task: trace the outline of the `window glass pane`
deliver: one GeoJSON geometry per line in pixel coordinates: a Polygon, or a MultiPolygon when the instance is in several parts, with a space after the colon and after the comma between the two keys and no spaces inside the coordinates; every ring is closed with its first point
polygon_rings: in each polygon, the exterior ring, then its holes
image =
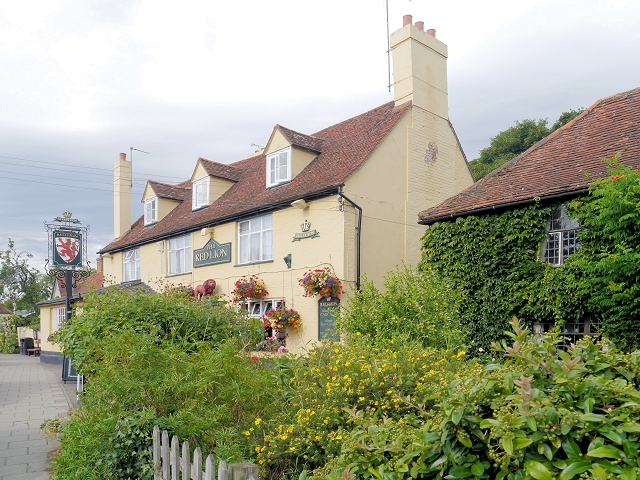
{"type": "Polygon", "coordinates": [[[249,237],[247,236],[243,236],[241,237],[240,238],[240,243],[239,247],[240,255],[239,262],[242,263],[247,263],[249,260],[249,237]]]}
{"type": "Polygon", "coordinates": [[[268,260],[272,259],[272,230],[268,230],[263,232],[263,253],[262,260],[268,260]]]}
{"type": "Polygon", "coordinates": [[[265,229],[271,229],[272,227],[272,215],[270,214],[262,217],[262,227],[265,229]]]}
{"type": "Polygon", "coordinates": [[[241,235],[245,234],[249,232],[249,223],[248,221],[244,221],[239,223],[239,231],[241,235]]]}
{"type": "Polygon", "coordinates": [[[546,262],[551,263],[555,265],[559,264],[560,259],[559,238],[559,233],[551,233],[547,235],[547,239],[543,247],[543,260],[546,262]]]}
{"type": "Polygon", "coordinates": [[[252,233],[250,236],[250,248],[249,261],[260,261],[260,237],[261,237],[260,233],[252,233]]]}
{"type": "Polygon", "coordinates": [[[261,230],[262,224],[262,217],[257,217],[250,220],[250,228],[251,232],[257,232],[261,230]]]}

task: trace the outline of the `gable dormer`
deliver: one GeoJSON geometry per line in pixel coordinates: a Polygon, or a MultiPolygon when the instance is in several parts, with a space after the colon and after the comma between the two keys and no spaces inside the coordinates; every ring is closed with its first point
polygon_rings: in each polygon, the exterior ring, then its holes
{"type": "Polygon", "coordinates": [[[276,124],[264,151],[266,159],[266,184],[267,188],[273,187],[291,181],[307,167],[321,152],[323,140],[312,136],[302,134],[276,124]]]}
{"type": "Polygon", "coordinates": [[[207,206],[213,203],[238,181],[240,177],[240,171],[234,167],[205,159],[199,158],[191,178],[192,188],[192,211],[198,210],[207,206]]]}
{"type": "Polygon", "coordinates": [[[182,202],[188,190],[182,186],[165,184],[153,181],[148,181],[143,194],[142,201],[144,205],[144,226],[152,225],[160,221],[182,202]]]}

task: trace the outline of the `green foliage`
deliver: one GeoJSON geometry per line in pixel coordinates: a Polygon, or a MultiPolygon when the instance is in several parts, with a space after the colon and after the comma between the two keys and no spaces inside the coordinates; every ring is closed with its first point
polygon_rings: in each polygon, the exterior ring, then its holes
{"type": "Polygon", "coordinates": [[[582,275],[581,270],[570,262],[560,268],[538,261],[542,241],[545,236],[545,226],[554,207],[534,205],[497,214],[459,218],[454,221],[434,224],[423,236],[423,257],[421,268],[433,268],[463,294],[459,307],[461,324],[468,336],[467,342],[473,355],[479,355],[481,349],[487,352],[492,342],[503,337],[503,332],[508,329],[509,319],[514,315],[521,317],[526,324],[531,325],[534,321],[547,322],[552,321],[559,325],[568,320],[577,320],[584,316],[589,292],[576,287],[582,275]]]}
{"type": "Polygon", "coordinates": [[[497,347],[508,360],[502,365],[489,364],[482,375],[468,374],[451,383],[449,390],[435,408],[426,408],[418,402],[413,403],[417,418],[416,422],[399,422],[387,417],[375,418],[353,413],[355,427],[345,439],[340,454],[319,472],[317,478],[346,478],[351,475],[361,478],[399,479],[408,478],[437,479],[506,479],[511,480],[592,478],[605,480],[610,478],[635,479],[640,470],[640,425],[637,421],[640,410],[640,354],[624,355],[608,345],[594,344],[589,338],[566,351],[557,347],[563,340],[553,336],[531,336],[514,321],[513,345],[497,347]]]}
{"type": "Polygon", "coordinates": [[[263,336],[260,321],[249,319],[223,303],[196,301],[185,292],[172,290],[159,294],[152,294],[142,289],[132,292],[113,287],[104,292],[91,292],[83,296],[83,303],[74,316],[56,335],[56,340],[61,344],[66,355],[72,358],[77,369],[85,375],[97,370],[101,367],[104,354],[102,348],[112,343],[103,341],[126,330],[136,333],[150,334],[156,342],[167,341],[178,345],[188,352],[204,342],[218,344],[229,338],[234,338],[247,344],[254,344],[263,336]]]}
{"type": "Polygon", "coordinates": [[[270,417],[258,423],[265,429],[246,432],[256,442],[257,462],[266,469],[266,478],[280,478],[284,474],[300,473],[301,469],[313,469],[321,467],[330,459],[339,454],[352,428],[350,412],[357,410],[367,417],[375,419],[385,417],[400,422],[408,422],[415,416],[413,407],[402,400],[408,397],[416,397],[431,405],[447,391],[448,385],[463,371],[481,373],[478,363],[464,361],[465,352],[449,352],[423,347],[420,343],[390,342],[385,349],[372,347],[370,340],[356,335],[345,344],[325,342],[309,353],[308,357],[298,359],[288,371],[289,380],[283,383],[284,389],[288,385],[287,403],[272,411],[270,417]]]}
{"type": "Polygon", "coordinates": [[[547,119],[538,120],[530,119],[519,121],[513,126],[493,137],[489,146],[480,151],[480,157],[470,162],[470,166],[476,179],[480,179],[492,171],[525,151],[536,143],[580,114],[584,109],[564,111],[550,129],[547,125],[547,119]]]}
{"type": "Polygon", "coordinates": [[[18,346],[17,326],[21,323],[21,319],[14,315],[4,315],[0,317],[0,353],[9,354],[15,353],[18,346]]]}
{"type": "MultiPolygon", "coordinates": [[[[12,303],[15,302],[18,309],[37,311],[36,303],[47,298],[51,287],[51,281],[29,265],[29,259],[33,258],[33,254],[23,251],[17,251],[13,240],[8,239],[8,248],[0,253],[0,302],[12,308],[12,303]]],[[[24,327],[28,323],[38,328],[38,315],[32,315],[33,319],[28,319],[23,322],[24,327]],[[34,320],[31,324],[28,320],[34,320]]]]}
{"type": "Polygon", "coordinates": [[[264,369],[241,349],[254,341],[248,339],[252,331],[261,332],[260,324],[224,305],[191,300],[182,293],[149,294],[143,291],[129,293],[113,289],[104,294],[93,293],[86,296],[79,315],[69,322],[57,337],[64,349],[76,359],[88,379],[80,406],[73,411],[63,430],[61,449],[54,462],[56,479],[150,478],[150,439],[154,424],[220,458],[238,462],[250,456],[248,440],[242,433],[282,397],[270,369],[264,369]]]}
{"type": "Polygon", "coordinates": [[[573,214],[577,217],[584,228],[579,232],[579,240],[582,246],[579,255],[580,265],[587,273],[583,287],[592,291],[590,302],[592,308],[602,309],[604,321],[602,326],[606,335],[619,346],[627,350],[640,349],[640,331],[638,323],[640,316],[640,231],[637,227],[640,223],[640,171],[617,163],[618,157],[610,159],[609,177],[594,181],[588,196],[573,203],[573,214]]]}
{"type": "Polygon", "coordinates": [[[420,342],[425,346],[443,348],[452,348],[460,345],[463,338],[458,316],[457,305],[460,300],[460,294],[439,278],[435,271],[426,269],[418,271],[410,267],[390,272],[385,278],[385,291],[379,291],[371,281],[364,280],[360,290],[351,296],[347,307],[341,311],[337,326],[341,331],[350,335],[361,334],[371,339],[375,344],[385,344],[394,339],[407,338],[420,342]]]}

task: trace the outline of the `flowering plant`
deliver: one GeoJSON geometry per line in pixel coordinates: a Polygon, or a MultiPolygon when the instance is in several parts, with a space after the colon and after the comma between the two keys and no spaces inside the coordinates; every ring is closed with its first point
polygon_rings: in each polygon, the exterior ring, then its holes
{"type": "Polygon", "coordinates": [[[316,295],[320,295],[328,299],[344,293],[340,279],[334,275],[329,267],[325,267],[322,269],[317,269],[306,272],[303,277],[299,280],[299,284],[305,289],[304,297],[316,295]]]}
{"type": "Polygon", "coordinates": [[[235,282],[235,288],[231,293],[235,302],[266,298],[265,297],[269,294],[265,287],[264,281],[253,275],[249,277],[243,277],[235,282]]]}
{"type": "Polygon", "coordinates": [[[263,326],[265,330],[273,329],[274,332],[279,332],[284,331],[286,327],[291,327],[295,333],[298,331],[301,325],[301,318],[299,313],[292,309],[288,309],[283,306],[277,309],[268,311],[263,318],[263,326]]]}

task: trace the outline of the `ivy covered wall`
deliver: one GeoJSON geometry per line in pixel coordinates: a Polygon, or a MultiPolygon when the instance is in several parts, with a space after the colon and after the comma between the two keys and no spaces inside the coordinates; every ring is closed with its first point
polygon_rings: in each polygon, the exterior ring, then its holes
{"type": "Polygon", "coordinates": [[[542,242],[546,235],[546,224],[557,205],[533,205],[528,207],[482,216],[470,216],[432,225],[423,236],[423,265],[432,265],[462,293],[460,309],[461,323],[468,336],[467,340],[473,354],[482,356],[482,352],[488,352],[491,342],[503,338],[504,332],[509,330],[509,322],[514,315],[521,319],[525,325],[532,326],[534,321],[555,323],[559,327],[566,321],[578,321],[587,313],[589,292],[584,288],[580,266],[570,260],[558,268],[539,260],[542,242]]]}

